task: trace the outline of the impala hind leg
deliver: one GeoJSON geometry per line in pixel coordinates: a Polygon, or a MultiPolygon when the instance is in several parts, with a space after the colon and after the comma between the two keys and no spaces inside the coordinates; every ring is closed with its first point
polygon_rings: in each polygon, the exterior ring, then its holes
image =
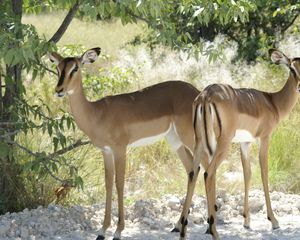
{"type": "Polygon", "coordinates": [[[103,151],[104,164],[105,170],[105,180],[106,196],[105,215],[103,225],[98,236],[96,240],[101,240],[105,239],[105,233],[111,224],[111,217],[112,197],[112,191],[114,175],[114,157],[112,152],[111,149],[107,148],[107,149],[103,151]]]}
{"type": "MultiPolygon", "coordinates": [[[[188,184],[187,189],[191,188],[190,187],[189,185],[191,182],[190,180],[194,177],[193,164],[193,157],[191,152],[188,148],[183,145],[177,149],[177,153],[183,164],[187,173],[188,179],[188,184]]],[[[183,213],[184,212],[182,212],[180,217],[172,231],[173,232],[180,232],[182,227],[181,221],[183,213]]]]}
{"type": "Polygon", "coordinates": [[[261,139],[261,142],[259,154],[259,159],[261,170],[261,175],[263,186],[265,197],[266,204],[267,208],[267,216],[268,220],[270,220],[272,224],[272,228],[275,229],[279,228],[279,225],[277,220],[274,215],[271,205],[270,196],[269,197],[268,177],[268,152],[269,142],[269,138],[265,139],[261,139]]]}
{"type": "Polygon", "coordinates": [[[123,230],[125,226],[124,213],[124,186],[125,178],[126,158],[126,149],[120,149],[122,150],[117,149],[119,150],[114,150],[115,169],[116,175],[116,186],[118,198],[118,222],[116,231],[115,231],[113,240],[120,240],[121,238],[121,233],[123,230]]]}
{"type": "Polygon", "coordinates": [[[244,180],[245,189],[243,190],[245,191],[244,198],[244,210],[243,214],[244,220],[244,227],[246,228],[250,228],[250,223],[249,204],[249,200],[248,202],[249,195],[249,191],[251,176],[251,169],[249,155],[249,150],[250,144],[249,142],[245,142],[240,144],[240,148],[242,164],[243,168],[244,180]]]}
{"type": "Polygon", "coordinates": [[[193,177],[190,177],[188,183],[188,187],[186,196],[182,212],[180,221],[181,227],[180,236],[180,240],[182,240],[186,239],[186,235],[187,229],[189,209],[191,205],[195,187],[200,169],[200,161],[201,159],[206,162],[207,160],[207,154],[204,152],[201,144],[196,144],[194,156],[193,167],[193,177]]]}
{"type": "Polygon", "coordinates": [[[217,218],[216,211],[217,213],[216,202],[216,172],[218,168],[224,159],[226,158],[229,147],[230,147],[231,139],[223,138],[221,136],[218,142],[217,147],[211,160],[207,168],[205,166],[204,180],[207,199],[208,211],[208,219],[209,227],[208,231],[212,236],[214,240],[220,239],[218,233],[216,229],[217,218]]]}

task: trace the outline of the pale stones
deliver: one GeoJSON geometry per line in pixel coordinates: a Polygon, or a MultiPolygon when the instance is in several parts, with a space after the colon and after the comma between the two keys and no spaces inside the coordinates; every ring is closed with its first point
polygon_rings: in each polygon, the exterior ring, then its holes
{"type": "Polygon", "coordinates": [[[179,198],[175,196],[171,196],[168,200],[167,205],[171,210],[178,210],[180,206],[181,202],[179,198]]]}

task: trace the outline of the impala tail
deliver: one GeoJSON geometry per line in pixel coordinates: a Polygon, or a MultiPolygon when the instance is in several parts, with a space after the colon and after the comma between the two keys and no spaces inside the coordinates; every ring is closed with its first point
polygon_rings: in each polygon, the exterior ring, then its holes
{"type": "Polygon", "coordinates": [[[196,103],[195,107],[194,116],[194,129],[196,141],[199,140],[203,143],[203,147],[211,160],[216,150],[217,144],[217,140],[221,133],[222,129],[221,121],[220,116],[215,103],[204,100],[196,103]]]}

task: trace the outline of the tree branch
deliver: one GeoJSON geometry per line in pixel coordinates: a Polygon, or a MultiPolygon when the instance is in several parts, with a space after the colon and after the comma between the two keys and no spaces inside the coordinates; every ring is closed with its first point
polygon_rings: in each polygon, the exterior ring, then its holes
{"type": "Polygon", "coordinates": [[[291,26],[292,26],[298,17],[299,15],[299,11],[297,11],[297,13],[294,17],[291,22],[288,23],[285,27],[281,29],[282,34],[283,33],[291,26]]]}
{"type": "Polygon", "coordinates": [[[60,26],[56,32],[51,38],[48,42],[52,42],[57,43],[61,38],[67,29],[71,22],[75,14],[79,7],[79,1],[76,1],[76,2],[71,8],[60,26]]]}
{"type": "MultiPolygon", "coordinates": [[[[78,147],[89,144],[91,142],[89,141],[84,141],[78,140],[78,141],[73,144],[72,144],[65,148],[57,151],[47,156],[43,156],[41,161],[43,165],[47,171],[50,175],[52,177],[56,180],[63,184],[67,181],[61,179],[54,175],[48,167],[45,162],[47,160],[51,160],[57,162],[59,161],[53,158],[66,153],[78,147]]],[[[16,142],[11,140],[5,140],[8,144],[12,144],[12,145],[16,146],[26,152],[26,153],[39,159],[41,159],[41,157],[39,153],[32,152],[32,151],[16,142]]]]}
{"type": "Polygon", "coordinates": [[[52,158],[51,159],[60,155],[67,153],[67,152],[72,150],[78,147],[86,145],[92,143],[89,141],[83,141],[79,140],[75,142],[75,143],[68,146],[49,155],[48,154],[48,158],[52,158]]]}
{"type": "Polygon", "coordinates": [[[50,69],[43,64],[41,63],[37,63],[37,65],[41,67],[47,71],[55,75],[58,75],[57,72],[54,71],[50,69]]]}

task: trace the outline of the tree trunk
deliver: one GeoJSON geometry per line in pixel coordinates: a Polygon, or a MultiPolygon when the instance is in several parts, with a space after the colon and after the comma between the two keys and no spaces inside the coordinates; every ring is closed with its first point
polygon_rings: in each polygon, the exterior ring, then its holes
{"type": "MultiPolygon", "coordinates": [[[[23,188],[23,184],[19,177],[20,173],[20,169],[19,165],[15,160],[12,153],[13,151],[13,146],[4,143],[0,141],[2,148],[6,147],[5,153],[0,154],[0,194],[0,213],[3,213],[7,211],[13,211],[18,210],[22,201],[20,197],[23,188]]],[[[20,64],[12,66],[5,65],[5,76],[4,81],[6,85],[2,86],[2,81],[0,81],[1,88],[0,97],[1,102],[0,105],[0,121],[9,122],[13,122],[15,117],[12,107],[14,106],[15,100],[21,98],[21,79],[22,65],[20,64]],[[5,90],[3,95],[3,89],[5,90]]],[[[11,7],[15,26],[21,26],[22,10],[22,0],[11,0],[11,7]]],[[[16,130],[14,125],[9,124],[6,126],[1,126],[0,133],[9,132],[16,130]]],[[[22,32],[21,28],[16,28],[20,30],[14,33],[16,38],[22,40],[22,32]]],[[[13,44],[9,48],[13,48],[20,47],[13,44]]],[[[10,136],[13,141],[15,136],[10,136]]]]}

